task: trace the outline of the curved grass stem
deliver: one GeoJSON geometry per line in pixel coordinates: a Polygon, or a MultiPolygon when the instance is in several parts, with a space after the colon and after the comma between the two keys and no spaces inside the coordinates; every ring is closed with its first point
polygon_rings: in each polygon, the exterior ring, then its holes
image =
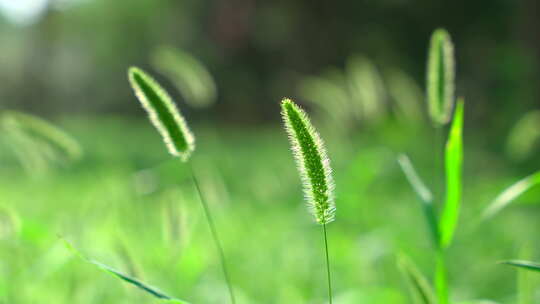
{"type": "Polygon", "coordinates": [[[324,242],[325,248],[326,266],[327,274],[328,290],[329,304],[332,304],[332,288],[331,277],[330,268],[329,255],[327,235],[326,223],[323,223],[323,228],[324,242]]]}
{"type": "Polygon", "coordinates": [[[192,165],[190,163],[191,176],[199,196],[201,204],[203,207],[206,219],[209,226],[212,237],[219,255],[221,265],[223,273],[228,289],[231,303],[234,304],[236,303],[234,292],[232,286],[230,277],[222,244],[219,237],[210,209],[202,192],[197,178],[194,172],[192,165]]]}

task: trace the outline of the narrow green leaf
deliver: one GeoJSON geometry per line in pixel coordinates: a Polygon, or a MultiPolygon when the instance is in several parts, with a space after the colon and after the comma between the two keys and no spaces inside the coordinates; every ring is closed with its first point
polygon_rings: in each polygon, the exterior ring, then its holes
{"type": "Polygon", "coordinates": [[[433,196],[431,192],[424,183],[418,175],[411,162],[408,156],[404,154],[400,154],[398,157],[398,162],[407,179],[414,191],[418,196],[422,204],[422,208],[428,224],[434,242],[438,247],[439,241],[439,230],[437,221],[437,217],[433,203],[433,196]]]}
{"type": "Polygon", "coordinates": [[[498,195],[488,206],[484,211],[482,215],[483,221],[492,217],[512,202],[521,195],[533,187],[540,184],[540,171],[537,172],[522,179],[507,188],[498,195]]]}
{"type": "Polygon", "coordinates": [[[149,115],[151,121],[158,130],[172,155],[180,157],[184,162],[188,159],[195,148],[195,142],[194,137],[189,129],[185,120],[168,94],[155,80],[139,68],[131,67],[128,71],[129,80],[134,91],[138,99],[149,115]]]}
{"type": "Polygon", "coordinates": [[[159,299],[167,302],[181,304],[189,304],[187,301],[181,300],[167,295],[158,289],[140,281],[121,272],[111,267],[96,261],[87,258],[79,251],[69,242],[65,239],[61,238],[68,250],[69,250],[82,260],[93,265],[117,278],[118,278],[159,299]]]}
{"type": "Polygon", "coordinates": [[[498,263],[508,265],[525,269],[537,272],[540,272],[540,263],[530,262],[531,261],[517,260],[510,260],[506,261],[503,261],[498,263]]]}
{"type": "Polygon", "coordinates": [[[463,150],[462,136],[463,128],[464,102],[460,98],[456,109],[445,150],[446,195],[444,208],[439,223],[439,228],[441,235],[441,247],[445,248],[449,246],[452,240],[457,224],[459,216],[459,211],[461,203],[462,181],[462,172],[463,150]]]}
{"type": "Polygon", "coordinates": [[[281,104],[281,111],[287,133],[288,133],[292,149],[304,186],[304,193],[310,210],[318,223],[325,224],[333,222],[335,214],[335,207],[333,195],[333,190],[334,184],[329,160],[322,140],[312,125],[306,113],[290,99],[284,99],[281,104]]]}
{"type": "MultiPolygon", "coordinates": [[[[523,268],[519,268],[517,272],[517,280],[516,284],[517,296],[517,304],[527,304],[534,303],[535,294],[536,288],[538,285],[540,277],[534,273],[523,268]]],[[[527,260],[531,258],[531,249],[528,245],[519,250],[519,260],[527,260]]]]}
{"type": "Polygon", "coordinates": [[[398,256],[398,266],[402,271],[406,277],[411,289],[415,303],[431,304],[435,304],[436,302],[434,293],[433,289],[427,280],[410,259],[406,256],[402,254],[398,256]]]}
{"type": "Polygon", "coordinates": [[[432,121],[437,125],[444,125],[449,122],[454,102],[455,73],[454,50],[450,36],[446,30],[442,29],[438,29],[433,32],[431,38],[428,61],[427,82],[427,94],[429,111],[432,121]]]}

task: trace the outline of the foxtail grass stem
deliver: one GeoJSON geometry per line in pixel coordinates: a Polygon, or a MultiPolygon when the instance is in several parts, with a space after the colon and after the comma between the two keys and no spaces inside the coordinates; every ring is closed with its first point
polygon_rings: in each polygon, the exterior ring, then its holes
{"type": "Polygon", "coordinates": [[[204,210],[205,215],[209,226],[212,237],[218,252],[220,258],[220,262],[225,280],[228,287],[229,294],[231,303],[235,304],[236,302],[233,290],[229,273],[226,262],[224,251],[218,234],[210,209],[202,192],[197,178],[194,172],[192,165],[190,163],[191,176],[194,184],[198,193],[199,198],[204,210]]]}
{"type": "Polygon", "coordinates": [[[438,304],[448,304],[449,302],[448,288],[447,275],[446,263],[445,250],[440,247],[437,251],[436,255],[435,278],[436,291],[438,300],[438,304]]]}
{"type": "Polygon", "coordinates": [[[326,266],[327,274],[328,290],[329,304],[332,304],[332,286],[330,268],[328,244],[327,235],[326,223],[323,223],[323,228],[324,242],[325,248],[326,266]]]}

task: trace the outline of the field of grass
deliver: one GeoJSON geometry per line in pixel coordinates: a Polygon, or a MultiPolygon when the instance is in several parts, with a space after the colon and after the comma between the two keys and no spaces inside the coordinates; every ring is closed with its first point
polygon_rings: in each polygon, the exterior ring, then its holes
{"type": "MultiPolygon", "coordinates": [[[[82,144],[84,156],[73,164],[56,164],[41,174],[25,172],[6,146],[1,146],[0,197],[0,303],[159,303],[156,299],[82,261],[65,247],[61,237],[69,241],[85,255],[159,288],[168,294],[195,303],[228,303],[227,291],[213,242],[187,166],[169,158],[159,137],[145,119],[136,120],[119,117],[54,120],[82,144]]],[[[238,303],[325,303],[327,299],[323,246],[320,230],[305,209],[300,183],[284,131],[277,125],[241,127],[196,124],[191,127],[197,138],[197,152],[192,161],[203,191],[213,212],[226,255],[238,303]]],[[[418,201],[399,168],[396,156],[405,151],[414,162],[420,175],[431,188],[440,187],[433,149],[434,141],[430,127],[405,125],[391,122],[377,127],[360,129],[349,136],[334,136],[328,128],[320,128],[335,172],[337,219],[328,228],[335,303],[412,303],[406,279],[395,262],[400,254],[408,255],[430,281],[434,265],[430,236],[418,201]]],[[[537,303],[540,280],[535,273],[522,273],[496,262],[513,258],[540,260],[540,247],[536,238],[540,225],[539,190],[534,188],[489,221],[480,222],[480,213],[498,193],[519,179],[539,169],[528,166],[518,169],[502,156],[485,147],[480,133],[468,129],[466,119],[463,205],[455,240],[447,255],[452,303],[467,303],[471,300],[488,299],[497,303],[537,303]]]]}

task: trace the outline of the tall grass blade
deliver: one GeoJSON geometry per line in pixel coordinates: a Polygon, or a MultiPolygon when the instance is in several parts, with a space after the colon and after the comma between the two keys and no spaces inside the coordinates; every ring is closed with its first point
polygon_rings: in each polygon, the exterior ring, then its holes
{"type": "Polygon", "coordinates": [[[522,194],[535,186],[540,184],[540,171],[537,172],[522,179],[507,188],[498,195],[488,206],[484,211],[482,215],[483,220],[489,219],[506,207],[522,194]]]}
{"type": "Polygon", "coordinates": [[[66,247],[77,256],[84,261],[91,264],[95,266],[101,270],[106,272],[149,294],[161,300],[164,300],[171,303],[184,304],[189,304],[187,301],[181,300],[167,295],[158,289],[125,274],[111,267],[99,262],[90,259],[86,257],[71,244],[71,243],[64,239],[62,239],[66,247]]]}
{"type": "Polygon", "coordinates": [[[442,29],[437,29],[432,33],[429,51],[427,77],[427,94],[429,113],[434,124],[439,126],[447,124],[451,117],[452,108],[454,103],[455,75],[454,48],[450,36],[446,30],[442,29]]]}
{"type": "Polygon", "coordinates": [[[457,105],[445,150],[446,195],[444,208],[439,223],[439,228],[441,235],[441,247],[445,248],[449,246],[452,240],[457,224],[459,216],[459,211],[461,203],[462,181],[463,142],[462,136],[463,130],[464,102],[461,98],[457,105]]]}
{"type": "Polygon", "coordinates": [[[169,78],[181,94],[187,103],[194,107],[200,108],[207,107],[215,103],[217,95],[217,90],[215,82],[212,76],[206,67],[198,60],[190,54],[184,51],[172,47],[162,46],[155,49],[151,59],[152,64],[155,69],[169,78]]]}
{"type": "Polygon", "coordinates": [[[400,167],[414,191],[418,196],[422,204],[422,208],[424,212],[432,238],[436,247],[439,245],[439,237],[440,237],[438,225],[437,215],[434,207],[433,200],[433,196],[431,192],[424,183],[418,175],[411,162],[408,156],[404,154],[400,154],[398,157],[398,162],[400,167]]]}
{"type": "Polygon", "coordinates": [[[131,67],[128,71],[128,77],[131,85],[138,99],[149,115],[151,121],[158,130],[162,137],[170,153],[174,156],[180,157],[182,161],[187,161],[195,148],[195,141],[194,137],[189,129],[185,120],[168,94],[155,80],[139,68],[131,67]]]}
{"type": "Polygon", "coordinates": [[[404,255],[400,255],[397,260],[398,266],[402,271],[406,277],[412,291],[415,303],[426,304],[437,304],[433,289],[427,280],[410,259],[404,255]]]}
{"type": "Polygon", "coordinates": [[[312,125],[306,113],[290,99],[284,99],[281,104],[281,112],[291,145],[292,149],[303,183],[305,196],[310,210],[319,224],[327,224],[333,221],[335,217],[335,207],[333,193],[334,184],[329,160],[322,140],[312,125]]]}
{"type": "Polygon", "coordinates": [[[528,270],[538,272],[540,272],[540,263],[530,262],[531,261],[517,260],[510,260],[506,261],[498,262],[501,264],[508,265],[528,270]]]}

